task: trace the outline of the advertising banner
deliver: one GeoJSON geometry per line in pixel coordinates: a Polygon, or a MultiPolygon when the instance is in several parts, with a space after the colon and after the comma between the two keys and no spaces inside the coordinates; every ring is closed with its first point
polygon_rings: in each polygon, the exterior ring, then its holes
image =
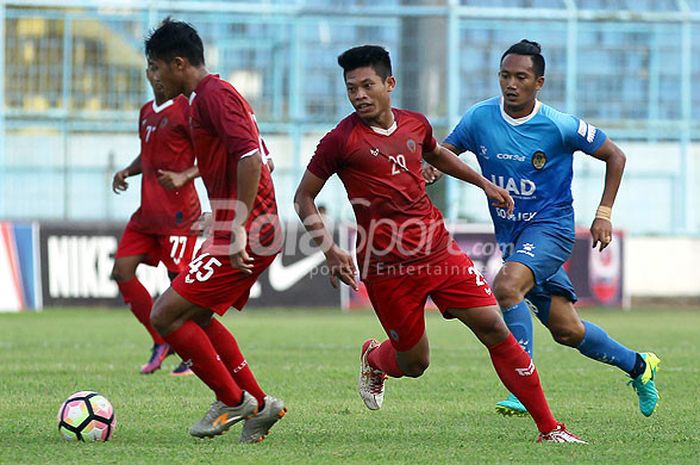
{"type": "MultiPolygon", "coordinates": [[[[116,223],[47,223],[41,225],[40,234],[43,292],[44,306],[124,306],[116,284],[110,277],[119,240],[125,225],[116,223]]],[[[321,267],[325,260],[323,253],[313,246],[310,238],[300,225],[292,222],[287,228],[283,253],[279,255],[254,286],[247,306],[312,307],[337,307],[340,302],[339,291],[329,286],[327,274],[323,276],[321,267]]],[[[158,268],[142,265],[137,268],[137,276],[153,296],[157,296],[169,287],[170,283],[165,268],[161,263],[158,268]]]]}
{"type": "MultiPolygon", "coordinates": [[[[2,223],[0,247],[0,308],[14,311],[25,308],[41,308],[42,303],[47,306],[105,306],[124,307],[115,282],[110,277],[118,242],[125,225],[117,223],[45,223],[40,225],[2,223]]],[[[364,286],[356,293],[343,285],[339,291],[331,287],[323,253],[316,247],[311,237],[299,223],[285,224],[285,238],[282,251],[252,289],[248,307],[340,307],[347,309],[370,307],[364,286]]],[[[587,231],[579,231],[571,259],[564,265],[576,289],[580,306],[621,306],[623,301],[623,235],[617,231],[611,245],[601,253],[591,247],[591,238],[587,231]]],[[[488,281],[492,282],[502,263],[501,256],[492,234],[488,230],[457,227],[452,234],[461,249],[467,252],[488,281]]],[[[154,297],[162,293],[170,284],[165,267],[161,264],[158,268],[142,265],[138,267],[137,276],[154,297]]],[[[335,229],[340,245],[354,253],[354,230],[352,226],[343,225],[335,229]]]]}
{"type": "Polygon", "coordinates": [[[39,275],[37,225],[33,223],[20,223],[0,222],[0,311],[12,311],[33,310],[41,308],[41,283],[39,275]]]}

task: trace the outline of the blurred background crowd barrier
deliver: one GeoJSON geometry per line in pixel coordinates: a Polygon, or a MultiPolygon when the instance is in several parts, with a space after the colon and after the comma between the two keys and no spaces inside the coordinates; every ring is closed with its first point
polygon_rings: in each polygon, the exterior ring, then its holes
{"type": "MultiPolygon", "coordinates": [[[[352,109],[348,102],[336,56],[347,48],[364,43],[384,44],[392,54],[398,86],[394,94],[394,105],[424,112],[433,124],[438,139],[444,138],[470,105],[499,93],[496,73],[503,50],[524,37],[541,43],[547,63],[546,82],[540,100],[600,127],[625,150],[628,160],[624,181],[613,212],[614,226],[624,232],[624,294],[632,298],[700,299],[700,213],[700,94],[691,84],[700,80],[700,0],[349,0],[173,1],[157,0],[20,0],[0,2],[0,182],[0,220],[8,221],[3,237],[21,238],[40,224],[86,222],[91,226],[124,224],[139,202],[139,179],[132,178],[129,191],[117,197],[111,191],[111,176],[138,154],[137,117],[140,106],[152,97],[144,75],[143,38],[167,14],[193,23],[204,39],[208,69],[233,82],[252,105],[277,167],[274,176],[281,213],[286,221],[293,222],[292,194],[319,139],[352,109]]],[[[489,217],[481,192],[449,179],[428,190],[452,224],[489,224],[489,217]]],[[[589,227],[603,188],[604,164],[578,153],[575,160],[574,198],[578,226],[589,227]]],[[[334,220],[349,222],[353,216],[340,182],[332,180],[319,199],[334,220]]],[[[8,238],[0,255],[0,270],[21,270],[8,238]]]]}

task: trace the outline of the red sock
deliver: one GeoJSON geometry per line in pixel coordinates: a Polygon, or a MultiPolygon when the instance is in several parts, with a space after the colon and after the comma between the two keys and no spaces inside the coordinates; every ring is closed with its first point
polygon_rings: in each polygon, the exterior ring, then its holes
{"type": "Polygon", "coordinates": [[[165,342],[152,325],[150,321],[150,315],[153,304],[153,302],[150,294],[135,275],[130,280],[123,282],[116,282],[119,288],[125,303],[129,304],[132,312],[136,317],[146,328],[153,340],[154,344],[164,344],[165,342]]]}
{"type": "Polygon", "coordinates": [[[518,398],[527,409],[536,423],[540,432],[549,432],[557,428],[557,422],[550,411],[544,394],[542,390],[538,374],[531,359],[518,343],[511,333],[505,340],[488,349],[494,366],[499,377],[508,390],[518,398]]]}
{"type": "Polygon", "coordinates": [[[379,344],[381,345],[370,352],[367,358],[370,365],[371,366],[382,371],[391,377],[396,378],[403,377],[405,374],[398,364],[396,351],[391,344],[390,340],[388,339],[379,344]]]}
{"type": "Polygon", "coordinates": [[[260,387],[248,364],[241,352],[235,338],[229,330],[216,318],[212,318],[209,324],[204,330],[224,364],[235,381],[241,388],[256,398],[261,409],[264,403],[265,393],[260,387]]]}
{"type": "Polygon", "coordinates": [[[242,390],[233,379],[223,363],[203,329],[192,321],[188,320],[179,328],[164,337],[167,342],[171,345],[184,361],[189,362],[192,371],[208,386],[216,393],[216,398],[228,406],[238,405],[242,400],[242,390]]]}

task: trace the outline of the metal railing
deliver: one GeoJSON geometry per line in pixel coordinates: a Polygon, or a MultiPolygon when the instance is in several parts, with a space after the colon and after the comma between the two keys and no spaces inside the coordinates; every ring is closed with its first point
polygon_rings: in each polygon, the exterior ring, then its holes
{"type": "MultiPolygon", "coordinates": [[[[0,2],[1,79],[0,124],[0,218],[126,218],[138,203],[138,189],[119,198],[110,193],[109,179],[115,167],[124,165],[139,152],[135,123],[140,105],[151,98],[143,74],[142,37],[167,14],[192,22],[204,37],[208,68],[233,82],[251,102],[277,163],[276,183],[281,212],[290,213],[291,196],[318,139],[350,111],[335,57],[346,48],[362,43],[381,43],[391,51],[399,81],[394,103],[427,113],[439,137],[445,136],[469,105],[498,93],[496,72],[500,55],[510,44],[526,37],[542,43],[547,61],[547,81],[540,99],[557,108],[581,116],[604,130],[628,151],[628,169],[618,203],[616,225],[635,233],[700,234],[698,171],[694,145],[700,138],[700,93],[692,92],[691,82],[700,78],[700,64],[692,59],[700,50],[700,4],[692,1],[500,0],[380,0],[337,3],[330,0],[260,1],[17,0],[0,2]],[[653,189],[643,215],[637,213],[653,189]]],[[[469,187],[450,180],[445,186],[444,210],[449,218],[488,222],[483,198],[469,187]]],[[[584,225],[602,187],[601,167],[582,157],[576,161],[574,190],[578,217],[584,225]]],[[[349,217],[341,187],[335,182],[324,195],[331,215],[349,217]]]]}

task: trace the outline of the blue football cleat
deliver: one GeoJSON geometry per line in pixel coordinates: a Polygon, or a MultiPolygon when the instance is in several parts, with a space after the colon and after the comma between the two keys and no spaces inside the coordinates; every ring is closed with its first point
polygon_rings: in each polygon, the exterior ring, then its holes
{"type": "Polygon", "coordinates": [[[655,383],[656,373],[659,368],[660,360],[653,352],[639,354],[646,362],[645,372],[628,382],[633,387],[639,398],[639,408],[642,414],[647,417],[651,416],[654,412],[658,404],[659,396],[655,383]]]}
{"type": "Polygon", "coordinates": [[[496,412],[502,415],[507,416],[525,416],[529,415],[529,413],[524,405],[520,402],[518,398],[511,393],[510,393],[507,399],[501,401],[496,404],[496,412]]]}

